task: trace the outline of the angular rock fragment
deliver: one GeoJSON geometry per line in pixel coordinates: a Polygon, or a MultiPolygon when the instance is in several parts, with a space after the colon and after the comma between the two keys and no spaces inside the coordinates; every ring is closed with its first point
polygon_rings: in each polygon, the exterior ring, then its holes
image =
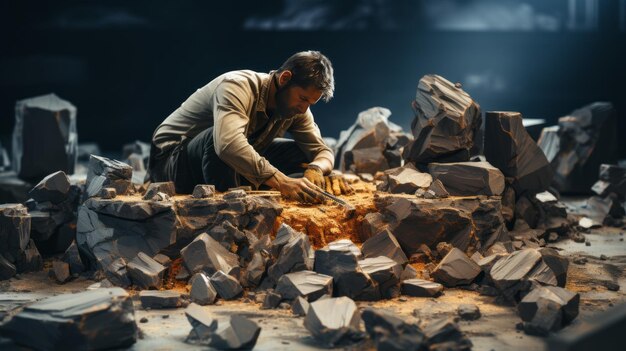
{"type": "Polygon", "coordinates": [[[187,318],[192,327],[192,329],[184,342],[195,344],[207,344],[212,334],[217,328],[217,320],[213,319],[207,309],[195,303],[191,303],[184,311],[187,318]]]}
{"type": "Polygon", "coordinates": [[[27,208],[20,204],[0,204],[0,252],[5,258],[11,262],[15,262],[22,252],[29,246],[31,227],[31,217],[28,213],[27,208]]]}
{"type": "Polygon", "coordinates": [[[362,336],[359,330],[360,314],[355,303],[350,298],[344,297],[333,298],[321,299],[311,303],[304,320],[304,326],[317,340],[331,347],[345,344],[351,341],[361,340],[362,336]]]}
{"type": "Polygon", "coordinates": [[[448,192],[443,184],[440,179],[434,179],[428,188],[428,191],[432,192],[435,196],[437,198],[446,198],[450,196],[449,192],[448,192]]]}
{"type": "Polygon", "coordinates": [[[474,146],[474,139],[480,128],[482,121],[479,105],[464,91],[458,86],[438,75],[426,75],[420,79],[417,89],[416,98],[412,105],[416,116],[411,125],[414,141],[404,148],[403,159],[417,163],[468,161],[470,155],[470,151],[474,146]]]}
{"type": "Polygon", "coordinates": [[[237,279],[227,274],[220,270],[218,270],[210,277],[210,282],[213,286],[217,292],[219,296],[226,300],[229,300],[238,297],[244,291],[237,279]]]}
{"type": "Polygon", "coordinates": [[[223,195],[223,199],[226,200],[231,200],[245,198],[246,196],[246,191],[242,189],[235,189],[229,191],[223,195]]]}
{"type": "Polygon", "coordinates": [[[171,266],[172,262],[172,260],[166,255],[162,254],[158,254],[152,257],[153,259],[154,260],[165,267],[168,268],[171,266]]]}
{"type": "Polygon", "coordinates": [[[279,279],[276,288],[276,292],[280,294],[283,299],[290,300],[297,298],[299,296],[303,297],[309,301],[314,301],[323,295],[327,294],[332,295],[333,282],[333,278],[334,277],[307,270],[285,274],[279,279]]]}
{"type": "Polygon", "coordinates": [[[238,256],[230,252],[221,245],[217,241],[207,234],[203,233],[195,238],[191,243],[181,250],[181,256],[186,267],[190,273],[204,272],[208,274],[212,274],[220,270],[224,272],[230,272],[233,268],[238,267],[238,256]]]}
{"type": "Polygon", "coordinates": [[[460,285],[470,284],[478,275],[481,271],[480,267],[465,254],[457,248],[453,248],[442,260],[432,273],[432,276],[439,282],[449,287],[460,285]]]}
{"type": "Polygon", "coordinates": [[[360,249],[349,239],[341,239],[328,243],[327,246],[332,250],[345,251],[349,251],[357,257],[361,257],[362,253],[360,249]]]}
{"type": "Polygon", "coordinates": [[[461,319],[466,320],[476,320],[480,318],[481,314],[479,309],[477,305],[471,304],[461,304],[457,309],[457,313],[461,319]]]}
{"type": "Polygon", "coordinates": [[[192,194],[193,199],[194,198],[199,198],[197,199],[208,198],[213,197],[216,192],[215,185],[199,184],[194,187],[192,194]]]}
{"type": "Polygon", "coordinates": [[[414,297],[436,297],[440,295],[443,291],[443,285],[438,283],[420,279],[407,279],[402,282],[401,287],[401,294],[414,297]]]}
{"type": "Polygon", "coordinates": [[[506,257],[499,259],[493,266],[489,272],[490,279],[497,288],[508,298],[512,300],[517,300],[520,298],[517,295],[519,291],[524,289],[528,282],[525,278],[534,273],[535,269],[540,262],[542,257],[539,251],[532,249],[524,249],[513,253],[506,257]]]}
{"type": "Polygon", "coordinates": [[[73,174],[77,155],[77,145],[78,139],[76,125],[76,107],[69,102],[60,98],[54,94],[49,94],[17,101],[15,108],[15,123],[13,133],[13,143],[12,154],[13,168],[21,179],[38,181],[49,174],[60,170],[69,174],[73,174]]]}
{"type": "Polygon", "coordinates": [[[20,253],[16,261],[16,267],[18,273],[25,273],[30,272],[39,271],[43,269],[43,260],[33,240],[31,239],[25,250],[20,253]]]}
{"type": "Polygon", "coordinates": [[[262,329],[254,322],[241,315],[232,315],[228,321],[219,323],[215,331],[211,333],[211,337],[208,346],[220,350],[228,350],[251,349],[255,346],[259,335],[262,329]]]}
{"type": "Polygon", "coordinates": [[[334,284],[333,293],[339,296],[345,296],[359,300],[376,300],[380,298],[380,294],[376,282],[366,273],[361,268],[358,264],[357,258],[351,251],[334,250],[327,247],[315,251],[315,262],[314,271],[321,274],[332,276],[334,284]]]}
{"type": "Polygon", "coordinates": [[[96,195],[103,199],[112,199],[116,198],[117,194],[115,188],[102,188],[98,194],[96,195]]]}
{"type": "Polygon", "coordinates": [[[411,264],[407,264],[404,269],[401,275],[401,280],[403,281],[417,278],[417,271],[411,264]]]}
{"type": "Polygon", "coordinates": [[[55,204],[57,204],[63,201],[67,198],[70,187],[69,177],[62,171],[57,171],[45,177],[29,192],[29,196],[38,202],[42,202],[49,201],[55,204]]]}
{"type": "Polygon", "coordinates": [[[610,194],[613,193],[617,195],[619,199],[624,200],[626,197],[626,167],[622,167],[617,165],[605,164],[601,164],[599,172],[599,179],[593,186],[591,190],[601,197],[606,197],[610,194]]]}
{"type": "Polygon", "coordinates": [[[242,285],[246,287],[255,287],[260,284],[262,279],[265,275],[266,270],[269,260],[266,256],[259,252],[253,253],[253,255],[251,260],[246,267],[242,275],[242,285]]]}
{"type": "Polygon", "coordinates": [[[282,223],[277,232],[275,238],[272,242],[271,247],[271,252],[273,257],[277,258],[280,252],[285,245],[294,238],[298,237],[301,233],[295,230],[288,225],[284,223],[282,223]]]}
{"type": "Polygon", "coordinates": [[[126,268],[127,265],[125,260],[121,257],[116,259],[104,268],[104,273],[108,280],[113,284],[117,286],[125,288],[131,285],[130,277],[128,276],[128,272],[126,268]]]}
{"type": "Polygon", "coordinates": [[[148,187],[144,196],[143,195],[143,200],[153,200],[158,193],[163,193],[169,196],[173,196],[176,195],[175,187],[173,182],[170,181],[166,182],[161,182],[151,183],[148,187]]]}
{"type": "Polygon", "coordinates": [[[542,330],[546,333],[550,331],[555,331],[568,324],[577,317],[579,310],[579,304],[580,298],[579,294],[567,290],[556,286],[542,286],[534,289],[524,297],[518,305],[518,309],[520,316],[524,322],[528,322],[535,325],[535,329],[542,330]]]}
{"type": "Polygon", "coordinates": [[[529,135],[522,123],[522,115],[517,112],[487,112],[485,118],[485,127],[484,150],[487,161],[502,171],[505,177],[509,177],[513,180],[512,184],[518,194],[526,192],[535,193],[546,190],[550,184],[554,175],[552,168],[543,151],[529,135]]]}
{"type": "Polygon", "coordinates": [[[268,268],[268,277],[277,282],[281,276],[287,273],[305,270],[311,270],[313,267],[313,258],[314,254],[307,236],[299,232],[295,237],[292,237],[282,249],[275,263],[268,268]]]}
{"type": "Polygon", "coordinates": [[[387,228],[388,224],[384,220],[384,215],[378,212],[372,212],[365,215],[362,221],[358,223],[357,233],[361,242],[364,242],[378,233],[387,228]]]}
{"type": "Polygon", "coordinates": [[[268,290],[265,295],[261,309],[273,309],[277,308],[282,300],[282,298],[281,294],[272,290],[268,290]]]}
{"type": "Polygon", "coordinates": [[[164,273],[166,269],[165,267],[141,251],[137,256],[128,263],[126,267],[128,274],[134,285],[144,289],[151,289],[149,288],[160,289],[163,283],[164,273]]]}
{"type": "Polygon", "coordinates": [[[57,282],[62,283],[64,283],[69,280],[70,276],[70,269],[69,264],[66,263],[62,261],[53,261],[52,271],[53,275],[57,282]]]}
{"type": "Polygon", "coordinates": [[[124,195],[131,185],[132,171],[132,167],[122,162],[95,155],[90,156],[88,173],[85,188],[86,197],[92,197],[98,195],[102,188],[115,188],[117,195],[124,195]]]}
{"type": "Polygon", "coordinates": [[[213,304],[217,296],[217,292],[210,282],[209,278],[203,273],[195,273],[189,281],[191,287],[189,295],[191,301],[200,305],[206,305],[213,304]]]}
{"type": "Polygon", "coordinates": [[[501,171],[487,162],[458,162],[454,163],[430,163],[428,169],[433,178],[441,181],[450,195],[459,196],[486,195],[488,196],[501,195],[504,190],[504,177],[501,171]]]}
{"type": "Polygon", "coordinates": [[[364,242],[361,249],[365,258],[369,258],[381,256],[385,256],[390,258],[402,265],[406,264],[408,260],[396,238],[387,228],[364,242]]]}
{"type": "Polygon", "coordinates": [[[144,290],[139,293],[139,298],[144,309],[163,309],[176,308],[180,307],[184,305],[184,301],[180,293],[172,290],[155,291],[153,290],[144,290]]]}
{"type": "Polygon", "coordinates": [[[386,170],[387,177],[388,191],[391,193],[403,193],[412,194],[420,188],[427,188],[431,185],[433,177],[429,174],[420,172],[413,167],[407,166],[386,170]]]}
{"type": "Polygon", "coordinates": [[[295,298],[292,303],[292,312],[294,315],[301,316],[305,316],[309,308],[309,302],[304,298],[300,296],[296,298],[295,298]]]}
{"type": "Polygon", "coordinates": [[[103,288],[72,294],[64,294],[47,298],[26,307],[8,322],[2,326],[2,333],[10,338],[15,342],[30,348],[42,350],[97,349],[125,348],[136,342],[138,329],[135,323],[133,303],[127,292],[120,288],[103,288]]]}
{"type": "Polygon", "coordinates": [[[469,338],[460,330],[458,325],[451,318],[443,318],[430,322],[424,329],[424,334],[426,337],[429,350],[439,350],[441,345],[441,349],[464,350],[470,350],[473,345],[469,338]]]}
{"type": "Polygon", "coordinates": [[[78,248],[74,240],[71,245],[67,248],[63,256],[62,260],[69,264],[70,271],[72,275],[79,274],[85,271],[85,266],[82,261],[78,248]]]}
{"type": "Polygon", "coordinates": [[[388,257],[382,256],[367,258],[358,262],[364,273],[368,274],[377,284],[382,298],[392,298],[398,296],[400,293],[399,284],[401,280],[402,267],[399,263],[388,257]]]}
{"type": "Polygon", "coordinates": [[[366,308],[361,315],[364,322],[366,330],[369,335],[376,343],[378,350],[421,350],[424,346],[424,335],[418,324],[408,323],[387,311],[371,308],[366,308]]]}
{"type": "Polygon", "coordinates": [[[349,170],[355,173],[364,173],[373,174],[377,171],[384,170],[389,168],[389,164],[380,146],[373,147],[358,149],[347,151],[343,154],[344,158],[344,166],[343,171],[349,170]]]}

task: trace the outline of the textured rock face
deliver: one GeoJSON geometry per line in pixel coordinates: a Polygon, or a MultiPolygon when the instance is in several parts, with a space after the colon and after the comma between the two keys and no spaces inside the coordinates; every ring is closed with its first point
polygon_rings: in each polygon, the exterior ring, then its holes
{"type": "Polygon", "coordinates": [[[31,226],[31,217],[28,213],[27,209],[21,204],[0,204],[0,255],[2,263],[2,279],[7,279],[18,273],[40,269],[42,265],[41,257],[34,243],[30,238],[31,226]]]}
{"type": "Polygon", "coordinates": [[[481,268],[464,253],[457,248],[453,248],[442,260],[432,273],[432,276],[439,282],[448,287],[470,284],[478,275],[481,271],[481,268]]]}
{"type": "Polygon", "coordinates": [[[64,100],[53,94],[49,94],[19,101],[16,104],[15,126],[13,132],[13,167],[21,179],[38,181],[49,174],[60,170],[69,174],[73,174],[77,156],[78,139],[76,125],[76,107],[69,102],[64,100]]]}
{"type": "Polygon", "coordinates": [[[552,181],[554,173],[544,153],[526,131],[522,123],[522,115],[517,112],[486,112],[484,150],[487,161],[502,171],[505,177],[513,178],[513,186],[519,195],[525,192],[536,193],[546,190],[552,181]]]}
{"type": "MultiPolygon", "coordinates": [[[[120,197],[113,199],[90,198],[79,207],[76,240],[78,247],[88,260],[87,265],[93,268],[105,267],[116,258],[121,257],[128,261],[134,258],[140,251],[151,257],[158,253],[176,255],[199,234],[212,231],[217,226],[223,227],[227,221],[231,224],[229,228],[240,233],[247,232],[254,237],[270,233],[276,218],[283,209],[275,202],[264,198],[249,196],[240,199],[226,200],[217,197],[198,199],[186,196],[176,198],[169,202],[141,200],[137,197],[120,197]]],[[[246,246],[251,244],[246,235],[228,235],[228,245],[246,246]]]]}
{"type": "Polygon", "coordinates": [[[598,168],[603,163],[611,163],[616,162],[616,142],[617,138],[616,117],[615,109],[610,102],[596,102],[572,111],[569,115],[559,118],[558,126],[544,128],[538,143],[551,163],[555,173],[553,185],[559,192],[580,192],[590,188],[596,178],[598,168]]]}
{"type": "Polygon", "coordinates": [[[31,348],[43,350],[60,349],[90,349],[95,350],[127,347],[135,343],[137,336],[137,327],[135,323],[133,303],[127,292],[120,288],[104,288],[73,294],[65,294],[47,298],[29,306],[15,316],[6,324],[2,328],[4,333],[17,343],[31,348]]]}
{"type": "Polygon", "coordinates": [[[89,166],[87,178],[85,186],[86,192],[86,197],[90,197],[98,195],[102,188],[114,188],[117,194],[121,195],[125,194],[131,184],[132,174],[132,167],[122,162],[95,155],[90,155],[89,166]]]}
{"type": "Polygon", "coordinates": [[[361,317],[356,305],[350,298],[343,297],[337,298],[329,298],[316,301],[310,304],[309,309],[304,320],[304,326],[316,339],[332,347],[338,345],[360,338],[359,325],[361,317]]]}
{"type": "Polygon", "coordinates": [[[395,237],[407,256],[417,252],[422,244],[434,249],[439,242],[447,242],[463,251],[470,249],[485,250],[494,243],[503,240],[507,232],[501,212],[501,203],[499,197],[475,197],[432,199],[425,199],[396,195],[380,196],[375,199],[376,208],[389,219],[387,224],[390,231],[395,237]]]}
{"type": "Polygon", "coordinates": [[[415,140],[404,149],[403,158],[407,161],[418,163],[468,161],[470,152],[474,145],[474,138],[480,128],[482,121],[479,105],[461,88],[442,77],[437,75],[426,75],[420,79],[413,107],[415,114],[411,127],[415,140]]]}
{"type": "Polygon", "coordinates": [[[503,193],[505,185],[504,176],[502,172],[487,162],[456,162],[454,163],[432,163],[428,165],[429,172],[434,178],[441,181],[450,195],[459,196],[468,196],[485,195],[489,196],[500,195],[503,193]]]}

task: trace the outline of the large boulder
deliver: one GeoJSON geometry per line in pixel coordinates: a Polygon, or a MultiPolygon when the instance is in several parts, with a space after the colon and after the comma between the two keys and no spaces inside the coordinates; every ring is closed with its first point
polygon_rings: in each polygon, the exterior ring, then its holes
{"type": "Polygon", "coordinates": [[[76,162],[78,141],[76,122],[76,107],[69,102],[60,98],[54,94],[50,94],[17,101],[16,103],[15,123],[12,142],[13,168],[21,179],[38,181],[49,174],[60,170],[68,174],[73,174],[76,162]]]}
{"type": "Polygon", "coordinates": [[[504,176],[501,171],[487,162],[455,162],[453,163],[433,163],[429,164],[428,169],[433,178],[441,181],[450,195],[459,196],[473,196],[477,195],[498,196],[504,192],[505,182],[504,176]]]}
{"type": "Polygon", "coordinates": [[[505,177],[513,178],[512,184],[517,194],[521,194],[525,192],[536,193],[546,190],[551,184],[554,173],[548,160],[542,150],[527,132],[522,122],[522,115],[517,112],[491,112],[486,113],[484,140],[484,151],[487,161],[502,171],[505,177]]]}
{"type": "Polygon", "coordinates": [[[415,140],[405,148],[403,156],[406,161],[422,164],[433,162],[452,162],[469,160],[470,151],[474,146],[474,139],[480,128],[482,120],[479,106],[466,92],[461,89],[460,84],[454,84],[439,75],[426,75],[420,79],[417,89],[416,98],[413,103],[415,117],[411,126],[415,140]]]}
{"type": "Polygon", "coordinates": [[[127,348],[136,342],[138,331],[135,321],[133,303],[128,293],[120,288],[103,288],[72,294],[64,294],[47,298],[26,307],[9,321],[1,327],[2,334],[9,337],[15,342],[26,347],[41,350],[60,350],[71,349],[100,350],[116,348],[127,348]]]}

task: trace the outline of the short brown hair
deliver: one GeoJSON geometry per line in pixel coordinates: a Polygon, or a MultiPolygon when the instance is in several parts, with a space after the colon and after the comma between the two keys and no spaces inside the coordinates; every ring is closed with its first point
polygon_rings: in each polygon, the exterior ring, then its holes
{"type": "Polygon", "coordinates": [[[293,55],[286,60],[278,70],[279,73],[288,70],[293,74],[289,84],[295,84],[302,87],[306,87],[313,86],[322,92],[322,98],[326,103],[333,97],[334,91],[334,74],[332,65],[329,59],[318,51],[302,51],[293,55]]]}

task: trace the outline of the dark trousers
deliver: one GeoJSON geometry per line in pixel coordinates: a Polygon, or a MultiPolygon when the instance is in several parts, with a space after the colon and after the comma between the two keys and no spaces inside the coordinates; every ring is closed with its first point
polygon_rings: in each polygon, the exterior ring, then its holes
{"type": "MultiPolygon", "coordinates": [[[[211,127],[200,133],[190,140],[184,140],[169,152],[158,157],[151,152],[149,169],[151,182],[174,181],[177,193],[184,194],[189,194],[197,184],[214,184],[217,190],[222,192],[234,187],[251,184],[245,178],[239,175],[216,155],[213,139],[213,128],[211,127]]],[[[293,140],[282,138],[275,138],[266,149],[259,152],[261,156],[265,157],[271,164],[285,174],[302,173],[302,163],[311,162],[293,140]]],[[[157,151],[153,144],[151,151],[157,151]]]]}

